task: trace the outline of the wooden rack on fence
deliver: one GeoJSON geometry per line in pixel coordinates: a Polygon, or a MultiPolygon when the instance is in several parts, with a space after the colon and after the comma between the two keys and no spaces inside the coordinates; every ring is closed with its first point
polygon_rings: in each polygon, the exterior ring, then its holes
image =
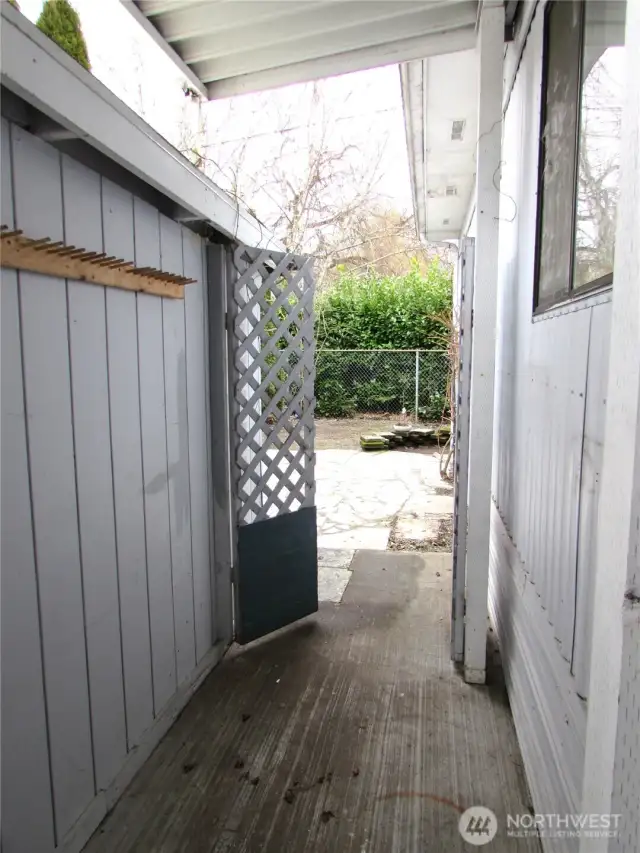
{"type": "Polygon", "coordinates": [[[50,238],[32,239],[24,236],[22,230],[10,230],[5,224],[0,227],[0,265],[4,267],[33,272],[51,276],[97,284],[161,296],[180,299],[184,297],[184,286],[197,281],[177,274],[166,272],[150,267],[136,267],[134,263],[115,257],[66,244],[62,241],[52,242],[50,238]]]}

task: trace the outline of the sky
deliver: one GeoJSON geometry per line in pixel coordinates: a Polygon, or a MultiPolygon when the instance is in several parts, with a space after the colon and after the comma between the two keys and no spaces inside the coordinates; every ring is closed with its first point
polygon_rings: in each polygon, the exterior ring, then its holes
{"type": "MultiPolygon", "coordinates": [[[[306,84],[204,104],[208,134],[206,151],[218,160],[232,157],[238,148],[238,140],[249,138],[250,142],[245,151],[244,171],[259,173],[264,160],[281,147],[283,127],[287,129],[289,165],[294,169],[320,122],[330,122],[332,144],[349,146],[361,169],[370,162],[378,163],[374,190],[382,205],[406,213],[411,212],[411,197],[398,68],[389,66],[329,79],[319,87],[322,110],[312,107],[313,85],[306,84]]],[[[198,121],[197,108],[182,92],[184,78],[162,50],[117,0],[72,0],[80,16],[94,75],[175,146],[184,138],[184,125],[195,127],[198,121]]],[[[21,11],[35,23],[42,7],[43,0],[19,0],[21,11]]],[[[268,219],[259,207],[270,204],[264,192],[254,199],[256,212],[260,218],[268,219]]],[[[225,187],[225,175],[211,174],[213,178],[225,187]]]]}

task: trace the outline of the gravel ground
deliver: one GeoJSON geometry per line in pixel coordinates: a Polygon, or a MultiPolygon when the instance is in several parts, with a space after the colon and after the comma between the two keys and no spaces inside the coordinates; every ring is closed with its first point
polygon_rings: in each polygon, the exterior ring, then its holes
{"type": "Polygon", "coordinates": [[[424,540],[420,541],[405,539],[397,535],[395,520],[392,528],[387,547],[387,550],[398,551],[443,552],[451,552],[453,545],[453,518],[450,514],[440,518],[437,538],[434,540],[424,540]]]}

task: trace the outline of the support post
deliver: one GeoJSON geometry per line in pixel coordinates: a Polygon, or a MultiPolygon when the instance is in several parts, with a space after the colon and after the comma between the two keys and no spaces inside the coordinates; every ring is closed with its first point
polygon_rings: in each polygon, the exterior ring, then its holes
{"type": "Polygon", "coordinates": [[[640,289],[637,282],[640,265],[640,160],[637,152],[640,135],[640,52],[635,48],[640,42],[640,0],[628,0],[626,15],[626,104],[623,112],[616,242],[601,490],[599,499],[592,644],[582,812],[592,814],[620,814],[615,826],[617,837],[581,838],[580,853],[604,853],[611,850],[636,850],[640,831],[640,741],[637,734],[640,727],[640,289]]]}
{"type": "Polygon", "coordinates": [[[453,424],[455,431],[453,438],[455,471],[454,488],[454,540],[453,544],[451,654],[453,660],[461,663],[464,659],[464,630],[466,583],[469,441],[469,419],[472,336],[472,313],[475,263],[474,259],[475,243],[473,238],[465,238],[460,242],[457,273],[455,305],[459,312],[460,331],[459,340],[459,362],[454,395],[455,416],[453,424]]]}
{"type": "Polygon", "coordinates": [[[209,329],[210,443],[213,489],[213,517],[212,521],[214,552],[214,623],[219,631],[216,639],[228,644],[233,635],[232,595],[233,528],[230,453],[231,439],[229,409],[228,355],[227,344],[227,293],[228,271],[227,251],[224,245],[208,244],[207,249],[207,308],[209,329]]]}
{"type": "Polygon", "coordinates": [[[415,416],[416,424],[419,420],[419,351],[420,350],[416,349],[415,356],[415,416]]]}
{"type": "Polygon", "coordinates": [[[485,0],[482,5],[478,29],[477,51],[479,80],[476,198],[476,233],[471,382],[469,463],[465,646],[464,652],[465,680],[472,683],[484,683],[486,675],[486,656],[491,493],[494,403],[495,342],[496,338],[499,202],[498,184],[501,156],[504,36],[504,7],[501,0],[485,0]]]}

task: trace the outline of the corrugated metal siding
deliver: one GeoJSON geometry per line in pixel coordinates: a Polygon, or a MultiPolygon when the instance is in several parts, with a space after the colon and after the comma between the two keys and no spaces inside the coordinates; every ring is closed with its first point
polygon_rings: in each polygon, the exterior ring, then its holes
{"type": "Polygon", "coordinates": [[[537,9],[506,114],[501,191],[499,329],[497,358],[495,460],[490,603],[501,641],[512,705],[537,811],[579,811],[583,769],[593,584],[594,537],[603,436],[610,307],[608,295],[572,304],[569,308],[532,319],[542,44],[542,9],[537,9]]]}
{"type": "Polygon", "coordinates": [[[204,255],[201,239],[135,197],[22,130],[2,120],[2,223],[22,228],[28,236],[52,238],[197,278],[182,302],[2,269],[2,543],[3,841],[7,850],[46,852],[61,844],[76,822],[113,780],[180,685],[188,684],[218,635],[212,612],[211,490],[208,433],[208,357],[204,255]]]}
{"type": "Polygon", "coordinates": [[[585,697],[589,694],[589,677],[595,573],[598,500],[602,468],[608,370],[611,303],[606,303],[591,309],[587,374],[588,378],[584,408],[584,421],[578,527],[576,599],[572,669],[579,695],[585,697]]]}

